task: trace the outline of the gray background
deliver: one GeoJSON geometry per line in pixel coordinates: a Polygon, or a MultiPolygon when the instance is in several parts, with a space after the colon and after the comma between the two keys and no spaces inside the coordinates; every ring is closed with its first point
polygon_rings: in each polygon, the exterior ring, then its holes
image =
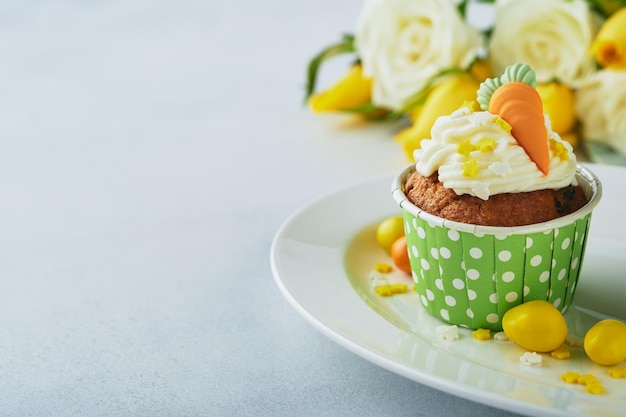
{"type": "MultiPolygon", "coordinates": [[[[269,263],[270,242],[281,224],[297,209],[325,193],[367,178],[394,173],[407,163],[391,137],[399,125],[360,125],[341,117],[312,115],[302,105],[305,63],[316,51],[353,29],[362,2],[282,0],[228,2],[144,0],[0,1],[0,232],[0,393],[1,416],[395,416],[490,416],[511,414],[444,394],[373,365],[327,339],[302,319],[281,295],[272,278],[269,263]]],[[[322,83],[343,73],[345,61],[325,68],[322,83]]]]}

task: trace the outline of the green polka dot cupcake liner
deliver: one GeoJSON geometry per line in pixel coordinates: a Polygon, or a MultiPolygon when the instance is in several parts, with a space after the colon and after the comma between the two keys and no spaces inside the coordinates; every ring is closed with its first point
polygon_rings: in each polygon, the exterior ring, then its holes
{"type": "Polygon", "coordinates": [[[425,212],[410,202],[404,192],[404,184],[415,169],[413,165],[403,171],[393,182],[392,195],[402,209],[413,280],[421,305],[432,315],[448,323],[475,329],[484,328],[497,331],[502,329],[501,319],[505,312],[516,305],[533,300],[547,300],[564,313],[572,303],[581,270],[592,213],[601,196],[601,185],[594,173],[578,164],[576,177],[590,201],[575,213],[554,220],[526,226],[510,227],[481,226],[451,221],[425,212]]]}

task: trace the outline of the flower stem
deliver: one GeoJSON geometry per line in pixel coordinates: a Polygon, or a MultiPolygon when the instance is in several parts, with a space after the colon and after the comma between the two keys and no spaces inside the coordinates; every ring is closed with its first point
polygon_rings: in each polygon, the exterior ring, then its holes
{"type": "Polygon", "coordinates": [[[305,102],[308,100],[315,90],[315,86],[317,81],[317,76],[320,68],[324,61],[335,56],[343,54],[356,52],[354,41],[355,39],[354,35],[350,34],[344,34],[339,42],[325,48],[312,58],[307,67],[307,78],[305,98],[305,102]]]}

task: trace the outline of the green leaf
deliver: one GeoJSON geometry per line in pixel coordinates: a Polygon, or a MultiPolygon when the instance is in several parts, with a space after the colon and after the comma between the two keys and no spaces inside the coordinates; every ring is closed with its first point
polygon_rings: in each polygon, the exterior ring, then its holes
{"type": "Polygon", "coordinates": [[[616,11],[626,6],[626,0],[587,0],[590,10],[594,11],[602,16],[602,17],[607,18],[613,14],[616,11]]]}
{"type": "Polygon", "coordinates": [[[466,12],[468,4],[468,0],[462,0],[458,3],[457,8],[457,9],[461,17],[464,18],[466,17],[466,12]]]}
{"type": "Polygon", "coordinates": [[[459,12],[462,18],[466,18],[468,8],[470,3],[482,3],[493,4],[498,0],[460,0],[458,4],[457,5],[457,9],[459,12]]]}
{"type": "Polygon", "coordinates": [[[386,121],[389,113],[390,112],[386,109],[378,106],[370,102],[361,106],[355,108],[347,109],[343,109],[339,112],[353,114],[358,114],[367,118],[365,119],[386,121]]]}
{"type": "Polygon", "coordinates": [[[325,48],[311,59],[307,67],[307,77],[305,98],[305,102],[308,100],[315,90],[318,72],[322,64],[327,60],[338,55],[357,52],[356,51],[354,40],[355,40],[354,35],[348,34],[344,34],[339,42],[325,48]]]}

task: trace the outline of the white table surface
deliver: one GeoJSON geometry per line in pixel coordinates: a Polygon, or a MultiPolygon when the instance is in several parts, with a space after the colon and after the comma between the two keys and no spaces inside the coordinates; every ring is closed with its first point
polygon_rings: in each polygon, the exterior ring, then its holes
{"type": "MultiPolygon", "coordinates": [[[[342,117],[312,115],[302,104],[305,62],[321,48],[353,29],[361,4],[360,0],[277,0],[235,2],[196,0],[28,0],[0,2],[0,193],[0,416],[490,416],[511,414],[436,391],[371,364],[323,336],[296,313],[275,286],[269,263],[270,244],[279,227],[293,212],[323,194],[363,180],[397,172],[407,163],[391,136],[398,125],[363,125],[342,117]]],[[[341,74],[344,63],[326,67],[322,82],[341,74]]]]}

